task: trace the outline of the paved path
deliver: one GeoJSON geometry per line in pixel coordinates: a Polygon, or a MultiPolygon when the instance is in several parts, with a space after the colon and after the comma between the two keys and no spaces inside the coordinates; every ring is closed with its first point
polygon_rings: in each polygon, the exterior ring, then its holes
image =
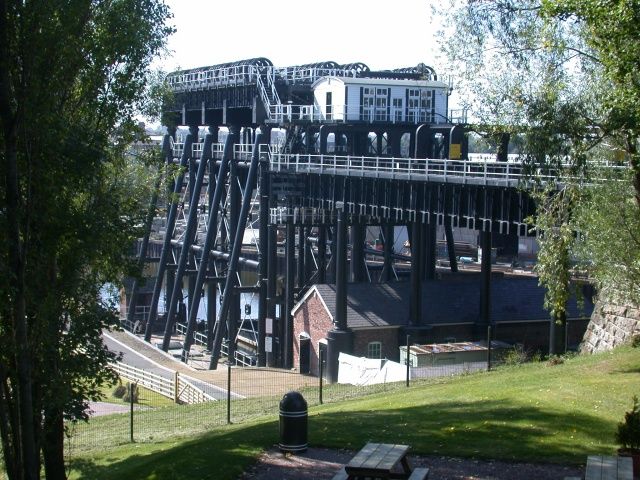
{"type": "MultiPolygon", "coordinates": [[[[211,382],[206,379],[198,378],[195,370],[176,360],[164,352],[126,332],[111,331],[113,332],[103,332],[103,337],[105,344],[110,350],[122,354],[122,362],[128,365],[151,372],[164,378],[173,379],[176,372],[213,398],[218,399],[226,399],[226,389],[211,382]]],[[[231,393],[237,398],[239,394],[231,393]]]]}
{"type": "Polygon", "coordinates": [[[116,413],[125,413],[130,411],[130,406],[125,404],[117,404],[105,402],[90,402],[90,416],[97,416],[108,415],[116,413]]]}
{"type": "MultiPolygon", "coordinates": [[[[178,359],[154,346],[161,339],[152,339],[151,343],[145,342],[142,338],[125,331],[103,333],[104,339],[112,341],[110,349],[123,352],[125,362],[135,366],[148,364],[148,368],[163,369],[165,373],[157,373],[163,375],[173,375],[176,371],[191,381],[199,383],[204,391],[216,398],[226,398],[227,377],[228,373],[227,366],[221,363],[217,370],[197,370],[185,364],[178,359]]],[[[235,398],[265,396],[279,396],[291,390],[299,389],[304,386],[318,386],[318,377],[302,375],[295,371],[270,368],[252,368],[232,367],[232,394],[235,398]]],[[[137,367],[147,369],[146,365],[137,367]]]]}

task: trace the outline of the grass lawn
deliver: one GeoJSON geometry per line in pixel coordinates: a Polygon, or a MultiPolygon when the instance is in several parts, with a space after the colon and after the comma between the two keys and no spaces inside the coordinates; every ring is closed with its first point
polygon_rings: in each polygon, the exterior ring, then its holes
{"type": "MultiPolygon", "coordinates": [[[[148,389],[142,386],[138,386],[138,401],[135,405],[153,408],[166,407],[175,405],[173,400],[148,389]]],[[[107,385],[103,385],[101,389],[102,398],[102,402],[117,404],[129,404],[121,398],[118,398],[113,395],[117,385],[117,384],[111,386],[107,385]]],[[[128,386],[128,382],[126,380],[121,383],[126,387],[128,386]]]]}
{"type": "MultiPolygon", "coordinates": [[[[615,452],[613,433],[617,423],[631,406],[631,396],[640,393],[640,350],[624,347],[609,353],[573,358],[555,366],[539,363],[503,368],[496,371],[427,382],[415,382],[411,388],[399,388],[365,397],[311,408],[309,412],[309,445],[357,449],[369,440],[409,444],[414,454],[436,454],[463,457],[572,464],[584,463],[588,454],[615,452]]],[[[105,449],[86,450],[71,460],[71,478],[87,480],[114,479],[233,479],[249,465],[258,453],[278,442],[277,413],[228,426],[210,426],[197,420],[187,436],[171,436],[171,428],[163,426],[162,415],[170,415],[175,406],[151,411],[160,432],[152,440],[105,449]]],[[[105,431],[110,420],[96,418],[93,422],[105,422],[105,431]]],[[[198,405],[193,407],[193,413],[198,416],[198,405]]]]}

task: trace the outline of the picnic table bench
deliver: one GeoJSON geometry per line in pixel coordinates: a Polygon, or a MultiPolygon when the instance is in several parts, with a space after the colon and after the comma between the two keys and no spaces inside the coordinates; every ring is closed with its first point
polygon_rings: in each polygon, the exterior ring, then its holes
{"type": "Polygon", "coordinates": [[[428,478],[429,468],[420,468],[412,469],[408,460],[407,455],[409,447],[404,445],[373,443],[367,443],[349,462],[346,466],[339,471],[333,478],[333,480],[351,480],[360,478],[391,479],[424,480],[428,478]]]}
{"type": "Polygon", "coordinates": [[[603,455],[593,455],[588,456],[585,476],[585,480],[633,480],[633,469],[631,457],[601,456],[603,455]]]}

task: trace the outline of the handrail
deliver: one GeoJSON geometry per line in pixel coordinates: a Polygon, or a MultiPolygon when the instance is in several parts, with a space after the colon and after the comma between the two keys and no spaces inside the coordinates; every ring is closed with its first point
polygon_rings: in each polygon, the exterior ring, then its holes
{"type": "MultiPolygon", "coordinates": [[[[446,183],[503,184],[515,185],[529,178],[525,173],[521,162],[498,162],[494,160],[482,160],[418,159],[414,158],[349,156],[329,154],[324,155],[298,154],[293,155],[280,152],[272,146],[269,150],[271,170],[276,171],[312,172],[353,175],[357,176],[369,174],[379,177],[400,178],[441,181],[446,183]]],[[[558,178],[551,173],[544,175],[539,175],[539,179],[545,181],[558,178]]]]}
{"type": "Polygon", "coordinates": [[[256,77],[256,84],[258,88],[259,93],[264,106],[268,117],[270,118],[271,107],[271,102],[269,98],[267,93],[266,88],[263,82],[260,73],[256,77]]]}
{"type": "Polygon", "coordinates": [[[345,77],[357,77],[357,69],[337,69],[293,66],[294,67],[261,67],[253,65],[236,65],[238,66],[212,68],[195,72],[180,72],[167,75],[166,80],[170,87],[177,92],[210,88],[219,88],[231,85],[257,83],[263,80],[259,77],[263,71],[268,75],[267,84],[275,95],[273,100],[277,99],[277,93],[273,85],[277,79],[287,84],[294,83],[311,83],[324,76],[345,77]]]}

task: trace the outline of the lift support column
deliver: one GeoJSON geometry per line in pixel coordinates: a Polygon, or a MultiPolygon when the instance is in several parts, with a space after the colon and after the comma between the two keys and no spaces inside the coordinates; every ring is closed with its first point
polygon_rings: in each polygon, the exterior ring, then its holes
{"type": "Polygon", "coordinates": [[[487,326],[491,323],[490,316],[491,306],[490,302],[491,292],[491,268],[492,231],[488,231],[482,230],[480,234],[482,254],[481,265],[481,280],[480,303],[480,313],[478,327],[478,334],[483,334],[487,326]]]}
{"type": "MultiPolygon", "coordinates": [[[[259,265],[259,294],[258,317],[258,367],[266,367],[265,336],[265,330],[267,314],[267,303],[268,265],[269,255],[268,250],[269,246],[268,237],[269,205],[269,161],[265,158],[260,158],[260,165],[259,196],[259,249],[258,257],[259,265]]],[[[268,137],[271,135],[264,135],[268,137]]]]}
{"type": "MultiPolygon", "coordinates": [[[[272,348],[271,352],[266,352],[267,361],[267,365],[271,367],[275,366],[275,340],[278,329],[276,323],[276,282],[278,267],[277,246],[277,226],[273,224],[268,226],[268,250],[266,254],[268,259],[267,270],[267,316],[271,321],[272,332],[271,333],[272,348]]],[[[278,336],[279,342],[282,339],[278,336]]]]}
{"type": "Polygon", "coordinates": [[[291,314],[294,302],[295,278],[296,269],[295,254],[295,227],[290,218],[286,224],[285,247],[286,277],[285,280],[285,305],[284,310],[281,314],[282,321],[284,322],[284,333],[282,357],[283,368],[288,369],[293,368],[293,328],[291,314]]]}
{"type": "Polygon", "coordinates": [[[410,283],[411,287],[410,294],[409,325],[416,326],[421,324],[422,302],[422,290],[421,273],[423,241],[422,240],[423,224],[420,222],[414,222],[412,226],[411,237],[411,260],[410,283]]]}
{"type": "Polygon", "coordinates": [[[337,223],[336,244],[334,255],[336,255],[336,309],[334,319],[335,327],[327,333],[327,377],[329,382],[336,383],[338,378],[338,371],[339,365],[338,358],[340,352],[350,353],[352,350],[352,333],[348,330],[347,321],[347,219],[344,202],[336,202],[337,223]]]}

